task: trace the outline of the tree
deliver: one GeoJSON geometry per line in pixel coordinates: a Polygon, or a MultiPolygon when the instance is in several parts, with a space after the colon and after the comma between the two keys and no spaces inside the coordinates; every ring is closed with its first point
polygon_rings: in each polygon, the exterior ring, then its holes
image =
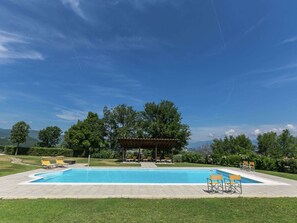
{"type": "Polygon", "coordinates": [[[66,147],[70,148],[74,150],[74,152],[80,152],[82,153],[78,155],[82,155],[84,156],[86,155],[88,150],[90,149],[94,149],[98,148],[99,149],[105,145],[104,142],[104,138],[106,135],[104,124],[102,119],[99,119],[98,115],[96,113],[90,112],[89,112],[87,117],[85,120],[81,121],[79,120],[76,125],[71,126],[69,130],[65,132],[65,141],[66,147]]]}
{"type": "Polygon", "coordinates": [[[132,106],[128,106],[124,104],[121,104],[112,109],[107,108],[109,107],[104,107],[103,111],[104,117],[103,119],[107,135],[107,140],[109,144],[110,148],[110,149],[115,150],[119,149],[119,146],[117,140],[119,138],[136,137],[141,136],[142,131],[141,130],[140,122],[141,122],[139,114],[140,113],[135,110],[134,110],[132,106]]]}
{"type": "Polygon", "coordinates": [[[188,125],[181,123],[182,119],[181,114],[176,107],[173,102],[167,101],[162,101],[158,104],[154,103],[155,102],[150,103],[146,103],[144,107],[144,111],[142,113],[142,122],[143,136],[155,138],[166,138],[177,139],[180,141],[175,149],[180,150],[187,145],[187,141],[190,137],[191,134],[188,125]]]}
{"type": "Polygon", "coordinates": [[[251,141],[246,135],[242,134],[235,137],[233,136],[226,137],[222,140],[223,139],[214,139],[211,145],[212,150],[215,157],[218,157],[226,155],[232,155],[237,154],[248,155],[254,152],[254,148],[255,148],[251,141]]]}
{"type": "Polygon", "coordinates": [[[282,131],[282,132],[278,137],[278,142],[280,149],[279,154],[278,152],[279,157],[277,158],[284,157],[293,157],[296,152],[296,146],[295,142],[296,142],[295,138],[293,137],[288,129],[286,129],[282,131]]]}
{"type": "Polygon", "coordinates": [[[52,147],[56,146],[59,142],[62,131],[59,127],[55,126],[50,126],[43,129],[39,131],[38,137],[41,142],[39,144],[44,147],[52,147]]]}
{"type": "Polygon", "coordinates": [[[257,138],[258,144],[258,153],[266,156],[271,155],[269,156],[277,157],[280,155],[278,154],[280,150],[279,144],[277,138],[277,134],[274,132],[266,132],[268,133],[259,134],[257,138]]]}
{"type": "Polygon", "coordinates": [[[10,135],[10,141],[17,144],[17,149],[16,147],[15,155],[17,155],[20,143],[21,144],[26,142],[26,139],[29,133],[30,127],[26,122],[22,121],[18,122],[12,127],[12,129],[10,135]]]}

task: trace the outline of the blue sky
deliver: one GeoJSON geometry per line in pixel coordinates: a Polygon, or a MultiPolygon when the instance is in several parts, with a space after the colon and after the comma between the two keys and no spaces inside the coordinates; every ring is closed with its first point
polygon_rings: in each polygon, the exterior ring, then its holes
{"type": "Polygon", "coordinates": [[[10,128],[16,121],[24,120],[30,124],[32,129],[40,129],[50,125],[57,125],[66,130],[79,119],[83,119],[88,111],[98,112],[101,117],[104,105],[112,107],[122,103],[134,106],[138,110],[142,109],[145,102],[165,100],[174,101],[182,113],[184,122],[190,125],[192,132],[192,141],[207,140],[218,137],[243,133],[253,137],[262,132],[273,130],[278,132],[287,127],[296,134],[297,92],[297,1],[255,0],[251,1],[217,0],[100,0],[25,0],[2,0],[0,7],[0,128],[10,128]]]}

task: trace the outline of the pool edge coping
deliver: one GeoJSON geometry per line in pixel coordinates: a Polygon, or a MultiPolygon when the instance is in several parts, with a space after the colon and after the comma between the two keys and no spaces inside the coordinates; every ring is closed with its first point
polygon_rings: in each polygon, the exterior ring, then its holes
{"type": "MultiPolygon", "coordinates": [[[[66,168],[68,169],[49,172],[41,172],[29,175],[28,177],[33,179],[24,182],[20,182],[19,185],[49,185],[64,186],[62,185],[69,186],[75,186],[108,185],[135,186],[139,185],[146,186],[199,186],[207,184],[205,183],[186,183],[188,184],[182,183],[60,183],[56,182],[48,183],[43,182],[41,183],[33,183],[31,182],[44,178],[36,176],[36,174],[50,173],[59,172],[63,172],[68,171],[72,169],[81,169],[79,168],[66,168]]],[[[241,175],[242,177],[247,178],[251,180],[257,181],[260,183],[244,183],[243,186],[262,186],[291,185],[286,183],[273,180],[266,179],[262,177],[252,175],[251,172],[244,173],[234,170],[228,168],[202,167],[201,168],[195,167],[187,167],[189,168],[181,167],[174,167],[174,169],[213,169],[231,174],[241,175]]],[[[109,169],[109,167],[87,167],[93,169],[109,169]]],[[[111,169],[129,169],[131,168],[119,167],[111,169]]],[[[152,170],[156,168],[135,168],[144,170],[147,169],[152,170]]],[[[168,168],[164,167],[159,168],[160,169],[173,169],[172,167],[168,168]]]]}

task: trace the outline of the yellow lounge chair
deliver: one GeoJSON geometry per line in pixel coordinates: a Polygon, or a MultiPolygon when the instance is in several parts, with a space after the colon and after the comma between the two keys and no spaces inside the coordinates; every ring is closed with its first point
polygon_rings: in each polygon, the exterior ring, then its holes
{"type": "Polygon", "coordinates": [[[243,161],[240,165],[240,169],[247,170],[249,166],[249,165],[248,161],[243,161]]]}
{"type": "Polygon", "coordinates": [[[226,192],[230,192],[234,193],[239,192],[241,195],[242,193],[242,187],[241,176],[239,175],[229,175],[229,178],[228,179],[224,179],[225,185],[225,190],[226,192]]]}
{"type": "Polygon", "coordinates": [[[255,171],[255,162],[249,162],[248,169],[248,170],[253,171],[255,171]]]}
{"type": "Polygon", "coordinates": [[[47,169],[49,168],[53,168],[56,166],[53,164],[51,164],[49,160],[42,159],[41,162],[42,167],[47,169]]]}
{"type": "Polygon", "coordinates": [[[207,178],[207,182],[208,192],[219,192],[223,193],[223,179],[222,175],[210,175],[210,178],[207,178]]]}
{"type": "Polygon", "coordinates": [[[69,164],[64,162],[64,157],[56,157],[56,166],[60,167],[64,167],[69,166],[67,165],[69,164]]]}

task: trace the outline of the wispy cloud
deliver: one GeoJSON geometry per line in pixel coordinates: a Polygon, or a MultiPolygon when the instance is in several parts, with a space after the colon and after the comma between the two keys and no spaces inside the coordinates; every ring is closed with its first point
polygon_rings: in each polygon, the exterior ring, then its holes
{"type": "Polygon", "coordinates": [[[272,79],[263,81],[263,85],[267,87],[272,87],[278,85],[287,83],[291,83],[297,81],[297,74],[291,74],[287,75],[281,75],[277,77],[273,78],[272,79]]]}
{"type": "Polygon", "coordinates": [[[289,69],[297,68],[297,63],[291,63],[277,67],[271,68],[258,69],[247,72],[246,74],[255,74],[268,73],[281,71],[289,69]]]}
{"type": "Polygon", "coordinates": [[[260,26],[265,21],[266,17],[265,15],[264,17],[263,17],[260,19],[253,25],[247,29],[244,33],[244,35],[246,35],[250,33],[260,26]]]}
{"type": "Polygon", "coordinates": [[[218,17],[217,12],[214,5],[213,0],[211,0],[211,3],[212,7],[215,17],[218,27],[220,34],[221,39],[223,44],[224,49],[226,45],[225,43],[225,40],[221,26],[221,24],[218,17]]]}
{"type": "Polygon", "coordinates": [[[130,36],[116,36],[114,39],[104,40],[101,41],[100,48],[102,48],[108,50],[155,50],[165,46],[170,46],[170,44],[168,43],[154,38],[141,36],[139,35],[134,35],[130,36]]]}
{"type": "Polygon", "coordinates": [[[173,0],[110,0],[111,3],[115,5],[122,3],[131,5],[134,9],[138,10],[143,11],[152,6],[156,5],[165,4],[169,4],[169,5],[174,7],[178,7],[178,6],[182,1],[177,0],[171,1],[173,0]]]}
{"type": "Polygon", "coordinates": [[[85,14],[81,8],[80,5],[80,0],[61,0],[62,3],[66,6],[72,9],[74,13],[75,13],[79,16],[85,20],[88,20],[85,14]]]}
{"type": "Polygon", "coordinates": [[[87,114],[87,111],[73,110],[61,110],[59,114],[56,114],[57,117],[64,120],[69,121],[74,121],[81,120],[85,118],[87,114]]]}
{"type": "Polygon", "coordinates": [[[38,60],[42,60],[44,59],[41,53],[38,52],[30,48],[30,40],[24,36],[21,35],[0,30],[0,63],[10,62],[11,60],[24,59],[38,60]]]}
{"type": "Polygon", "coordinates": [[[297,41],[297,36],[293,36],[295,37],[291,37],[286,39],[281,42],[281,44],[283,44],[292,43],[297,41]]]}

